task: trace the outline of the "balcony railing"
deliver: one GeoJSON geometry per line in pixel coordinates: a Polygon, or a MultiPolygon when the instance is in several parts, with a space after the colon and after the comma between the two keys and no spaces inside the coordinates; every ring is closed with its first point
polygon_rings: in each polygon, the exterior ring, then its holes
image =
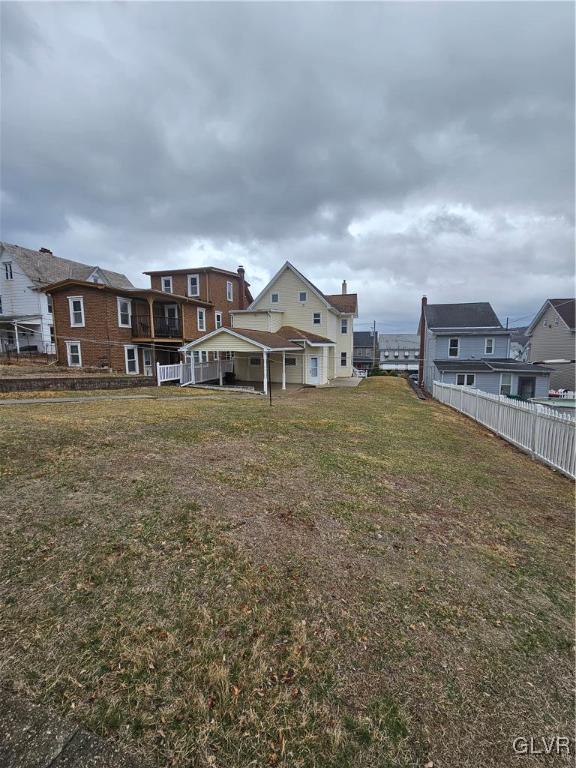
{"type": "Polygon", "coordinates": [[[167,317],[160,315],[153,315],[154,328],[151,332],[150,321],[150,316],[132,316],[132,332],[134,337],[139,338],[182,338],[181,323],[179,318],[167,317]]]}

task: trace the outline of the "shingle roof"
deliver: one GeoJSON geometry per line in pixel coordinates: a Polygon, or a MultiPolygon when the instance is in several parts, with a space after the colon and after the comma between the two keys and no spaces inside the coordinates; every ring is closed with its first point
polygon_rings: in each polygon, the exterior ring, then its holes
{"type": "Polygon", "coordinates": [[[491,306],[488,302],[477,302],[475,303],[437,304],[428,304],[424,306],[424,311],[428,328],[432,329],[461,328],[503,328],[491,306]]]}
{"type": "Polygon", "coordinates": [[[309,341],[313,343],[335,344],[332,340],[326,337],[296,328],[292,326],[281,326],[277,332],[280,335],[289,340],[297,340],[297,339],[309,341]]]}
{"type": "MultiPolygon", "coordinates": [[[[353,341],[354,347],[372,347],[374,343],[374,336],[372,332],[368,331],[355,331],[353,335],[353,341]]],[[[376,343],[378,344],[378,339],[376,339],[376,343]]]]}
{"type": "Polygon", "coordinates": [[[340,312],[345,313],[355,314],[357,310],[357,294],[353,293],[349,293],[345,294],[340,294],[330,295],[322,294],[327,301],[336,309],[340,312]]]}
{"type": "Polygon", "coordinates": [[[285,337],[277,333],[241,328],[235,328],[230,330],[248,339],[256,342],[271,349],[287,349],[302,350],[302,347],[292,342],[285,337]]]}
{"type": "Polygon", "coordinates": [[[37,288],[66,279],[86,280],[91,276],[95,269],[99,270],[109,285],[120,288],[132,288],[133,286],[129,279],[123,274],[92,265],[85,264],[56,256],[49,252],[33,250],[16,245],[0,242],[1,249],[15,260],[20,268],[37,288]]]}
{"type": "Polygon", "coordinates": [[[419,349],[420,339],[419,334],[387,334],[379,333],[379,344],[381,349],[393,349],[397,348],[402,349],[419,349]]]}
{"type": "Polygon", "coordinates": [[[450,372],[450,371],[475,372],[502,372],[509,371],[519,373],[547,373],[552,371],[552,368],[542,365],[535,364],[509,359],[502,359],[486,360],[477,359],[473,360],[434,360],[435,366],[441,371],[450,372]]]}
{"type": "Polygon", "coordinates": [[[566,299],[549,299],[549,301],[554,307],[562,319],[572,331],[575,329],[576,311],[576,299],[572,298],[566,299]]]}

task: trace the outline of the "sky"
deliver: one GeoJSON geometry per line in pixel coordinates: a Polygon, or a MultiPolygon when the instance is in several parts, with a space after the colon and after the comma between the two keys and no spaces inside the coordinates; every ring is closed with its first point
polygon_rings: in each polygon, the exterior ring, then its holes
{"type": "Polygon", "coordinates": [[[48,247],[58,255],[124,272],[138,285],[148,285],[144,270],[211,265],[234,269],[242,263],[255,294],[288,259],[326,293],[338,292],[343,278],[359,297],[358,331],[375,321],[382,332],[415,332],[423,293],[431,303],[490,300],[502,321],[526,325],[546,298],[574,296],[574,5],[568,2],[240,3],[27,3],[3,2],[0,8],[2,65],[0,171],[2,240],[31,248],[48,247]]]}

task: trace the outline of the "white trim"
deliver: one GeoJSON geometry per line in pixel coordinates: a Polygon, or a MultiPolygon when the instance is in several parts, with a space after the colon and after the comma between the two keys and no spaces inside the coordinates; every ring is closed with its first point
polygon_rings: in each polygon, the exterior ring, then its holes
{"type": "Polygon", "coordinates": [[[109,284],[100,268],[96,267],[87,279],[87,281],[96,284],[103,285],[107,285],[109,284]],[[100,278],[95,280],[94,277],[100,278]]]}
{"type": "Polygon", "coordinates": [[[495,338],[493,337],[486,337],[485,340],[485,345],[484,354],[492,356],[495,352],[495,338]],[[487,351],[487,347],[490,340],[492,343],[492,351],[490,352],[487,351]]]}
{"type": "Polygon", "coordinates": [[[346,315],[346,317],[341,317],[340,320],[340,333],[343,334],[348,334],[349,330],[349,319],[346,315]],[[343,330],[345,326],[346,330],[343,330]]]}
{"type": "Polygon", "coordinates": [[[197,327],[199,331],[206,331],[206,312],[205,308],[197,307],[197,327]],[[202,327],[200,320],[202,316],[202,327]]]}
{"type": "Polygon", "coordinates": [[[228,302],[233,302],[234,300],[234,286],[233,281],[230,280],[226,281],[226,298],[228,302]]]}
{"type": "Polygon", "coordinates": [[[220,329],[223,325],[223,312],[218,310],[215,310],[215,326],[216,330],[220,329]],[[219,316],[220,324],[218,324],[218,323],[218,318],[219,316]]]}
{"type": "Polygon", "coordinates": [[[271,293],[270,302],[272,304],[279,304],[279,292],[276,291],[271,293]],[[276,297],[276,300],[274,300],[274,297],[276,297]]]}
{"type": "Polygon", "coordinates": [[[347,367],[349,363],[348,359],[348,355],[347,351],[341,351],[340,354],[340,367],[347,367]],[[345,362],[342,362],[342,358],[343,354],[345,357],[345,362]]]}
{"type": "Polygon", "coordinates": [[[68,296],[70,327],[85,327],[84,296],[68,296]],[[74,322],[73,301],[80,301],[81,307],[82,321],[79,323],[74,322]]]}
{"type": "Polygon", "coordinates": [[[452,336],[448,337],[448,359],[457,359],[459,358],[460,346],[460,338],[457,336],[452,336]],[[457,351],[456,355],[451,355],[450,353],[450,349],[452,339],[457,341],[457,351]]]}
{"type": "Polygon", "coordinates": [[[173,277],[171,276],[162,276],[160,280],[161,284],[161,290],[162,292],[172,294],[173,292],[173,277]],[[164,286],[164,281],[169,281],[169,290],[167,290],[164,286]]]}
{"type": "Polygon", "coordinates": [[[469,386],[474,387],[476,382],[476,374],[474,373],[456,372],[456,386],[469,386]],[[458,379],[459,375],[464,377],[464,382],[461,384],[459,384],[458,379]],[[473,380],[470,385],[467,381],[467,377],[472,376],[473,380]]]}
{"type": "Polygon", "coordinates": [[[251,344],[260,349],[273,352],[280,351],[284,351],[296,353],[302,351],[302,349],[295,349],[292,347],[270,347],[254,340],[239,333],[233,329],[226,327],[222,327],[206,334],[198,339],[192,341],[187,344],[180,347],[178,351],[185,352],[197,345],[203,343],[214,336],[222,333],[226,333],[251,344]]]}
{"type": "Polygon", "coordinates": [[[187,275],[187,294],[189,297],[198,298],[200,297],[200,274],[191,273],[187,275]],[[196,278],[197,293],[192,293],[191,290],[191,278],[196,278]]]}
{"type": "Polygon", "coordinates": [[[537,313],[531,324],[528,327],[525,332],[526,336],[531,336],[533,332],[535,327],[538,323],[540,321],[541,317],[547,309],[549,307],[553,308],[556,314],[562,322],[569,330],[573,330],[569,326],[564,320],[554,305],[553,305],[548,298],[537,313]]]}
{"type": "Polygon", "coordinates": [[[117,306],[118,326],[122,328],[131,328],[132,322],[132,301],[133,300],[118,296],[117,299],[117,306]],[[121,303],[125,301],[128,305],[128,323],[123,323],[121,320],[121,303]]]}
{"type": "Polygon", "coordinates": [[[75,341],[71,340],[65,342],[67,355],[67,363],[68,367],[82,367],[82,356],[81,345],[80,341],[75,341]],[[73,364],[70,359],[71,355],[70,346],[72,345],[77,345],[78,351],[79,363],[73,364]]]}
{"type": "Polygon", "coordinates": [[[125,370],[127,374],[132,375],[139,375],[139,367],[138,350],[138,346],[134,345],[124,345],[125,363],[125,370]],[[128,350],[134,350],[135,354],[134,359],[136,366],[136,371],[130,371],[128,365],[128,350]]]}
{"type": "Polygon", "coordinates": [[[313,312],[312,324],[315,325],[322,325],[322,313],[320,312],[313,312]],[[318,316],[318,322],[316,322],[316,316],[318,316]]]}
{"type": "Polygon", "coordinates": [[[499,389],[498,394],[503,394],[502,391],[502,379],[504,375],[509,376],[510,378],[510,390],[508,394],[512,394],[512,387],[513,381],[512,376],[512,372],[508,371],[509,372],[504,371],[500,373],[499,389]]]}
{"type": "Polygon", "coordinates": [[[337,315],[346,314],[352,314],[350,313],[340,313],[334,306],[330,304],[314,285],[288,261],[286,261],[269,282],[248,307],[248,311],[252,310],[259,301],[268,291],[280,277],[285,270],[289,269],[299,278],[303,281],[306,286],[324,305],[328,309],[337,315]]]}

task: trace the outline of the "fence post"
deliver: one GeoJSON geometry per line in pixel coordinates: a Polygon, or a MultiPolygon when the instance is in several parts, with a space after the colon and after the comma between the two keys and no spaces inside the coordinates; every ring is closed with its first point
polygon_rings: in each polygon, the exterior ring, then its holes
{"type": "Polygon", "coordinates": [[[533,411],[532,439],[531,450],[531,455],[534,457],[538,455],[536,450],[537,446],[537,441],[539,429],[539,406],[536,406],[533,411]]]}
{"type": "Polygon", "coordinates": [[[476,400],[475,407],[475,420],[478,421],[479,401],[479,390],[475,390],[475,396],[476,400]]]}
{"type": "Polygon", "coordinates": [[[463,409],[463,403],[464,387],[462,387],[460,391],[460,410],[462,413],[463,409]]]}
{"type": "Polygon", "coordinates": [[[160,365],[157,361],[156,365],[157,385],[158,386],[162,385],[161,384],[160,377],[160,365]]]}

